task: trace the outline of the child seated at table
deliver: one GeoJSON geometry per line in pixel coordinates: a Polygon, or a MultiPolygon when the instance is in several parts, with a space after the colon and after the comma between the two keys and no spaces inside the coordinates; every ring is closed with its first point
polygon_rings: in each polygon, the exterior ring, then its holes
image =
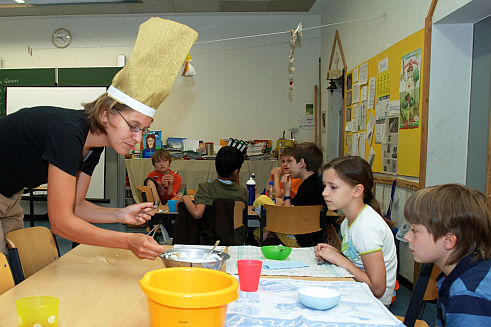
{"type": "Polygon", "coordinates": [[[490,208],[485,195],[478,191],[459,184],[446,184],[426,188],[418,191],[407,200],[404,210],[404,216],[411,225],[411,228],[404,237],[409,243],[409,247],[414,255],[414,261],[422,263],[435,263],[443,272],[437,278],[438,297],[437,308],[438,326],[491,326],[491,247],[491,240],[490,235],[491,229],[490,208]]]}
{"type": "MultiPolygon", "coordinates": [[[[270,176],[270,180],[274,182],[274,186],[276,197],[282,199],[285,194],[283,186],[281,182],[282,177],[287,174],[291,174],[290,168],[288,166],[288,159],[291,158],[291,153],[290,155],[291,148],[285,148],[280,155],[280,166],[272,169],[270,176]]],[[[300,178],[291,178],[291,185],[290,194],[291,198],[294,198],[298,191],[298,189],[302,181],[300,178]]]]}
{"type": "Polygon", "coordinates": [[[197,190],[194,195],[194,203],[191,197],[184,195],[179,199],[179,203],[184,202],[186,208],[195,219],[199,219],[203,216],[206,206],[212,206],[214,199],[219,199],[236,200],[241,201],[247,204],[248,200],[248,193],[245,187],[239,185],[239,173],[244,161],[244,156],[237,148],[230,146],[225,146],[220,149],[216,155],[215,164],[218,178],[210,182],[206,182],[200,183],[197,190]]]}
{"type": "Polygon", "coordinates": [[[170,169],[171,159],[170,153],[166,150],[161,149],[157,149],[152,156],[152,163],[156,170],[149,173],[144,183],[150,187],[155,200],[159,199],[162,204],[166,204],[168,200],[169,200],[176,196],[179,191],[181,181],[181,177],[176,173],[170,169]]]}
{"type": "Polygon", "coordinates": [[[395,243],[392,231],[381,215],[379,204],[372,194],[373,182],[373,175],[370,167],[364,159],[356,156],[336,158],[324,166],[322,180],[325,186],[322,194],[327,205],[330,210],[342,210],[346,217],[342,223],[340,229],[342,240],[341,252],[331,245],[320,243],[315,248],[315,256],[320,260],[324,260],[344,268],[353,275],[356,281],[363,282],[367,284],[374,295],[385,305],[390,305],[396,281],[397,260],[395,243]]]}

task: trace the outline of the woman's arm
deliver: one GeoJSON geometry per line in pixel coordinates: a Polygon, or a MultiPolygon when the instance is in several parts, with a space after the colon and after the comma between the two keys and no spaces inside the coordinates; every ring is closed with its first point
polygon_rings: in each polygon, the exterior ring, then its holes
{"type": "Polygon", "coordinates": [[[165,250],[149,236],[141,234],[124,233],[98,228],[87,221],[117,221],[121,216],[128,215],[144,221],[148,215],[138,207],[131,209],[120,209],[124,214],[116,213],[118,209],[100,208],[84,200],[90,178],[78,176],[83,179],[78,184],[76,177],[72,176],[53,165],[49,164],[48,173],[48,192],[47,199],[49,220],[52,232],[62,237],[80,243],[115,248],[130,249],[138,258],[154,259],[165,250]],[[101,219],[103,211],[110,215],[110,219],[101,219]],[[88,219],[90,212],[94,213],[95,219],[88,219]],[[85,217],[80,217],[75,214],[78,210],[85,217]]]}
{"type": "Polygon", "coordinates": [[[361,255],[362,262],[365,268],[365,272],[355,265],[338,250],[330,245],[324,244],[318,244],[315,249],[315,253],[316,257],[321,258],[327,261],[343,268],[353,275],[356,281],[366,283],[374,295],[378,298],[382,297],[385,292],[386,286],[386,271],[382,251],[378,251],[361,255]]]}
{"type": "Polygon", "coordinates": [[[79,172],[76,182],[75,202],[73,208],[74,214],[80,218],[92,223],[113,223],[111,222],[127,223],[137,225],[143,224],[153,216],[153,204],[149,202],[134,205],[123,208],[109,208],[96,205],[86,200],[86,196],[90,183],[91,177],[83,172],[79,172]]]}

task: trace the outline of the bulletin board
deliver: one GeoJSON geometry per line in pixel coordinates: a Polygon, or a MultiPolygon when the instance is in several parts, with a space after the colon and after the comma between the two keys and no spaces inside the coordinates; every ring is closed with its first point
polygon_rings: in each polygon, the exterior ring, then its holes
{"type": "Polygon", "coordinates": [[[370,162],[373,172],[414,177],[419,177],[422,120],[421,115],[423,83],[424,28],[354,68],[346,74],[345,79],[343,123],[344,128],[343,137],[343,154],[348,155],[358,155],[370,162]]]}

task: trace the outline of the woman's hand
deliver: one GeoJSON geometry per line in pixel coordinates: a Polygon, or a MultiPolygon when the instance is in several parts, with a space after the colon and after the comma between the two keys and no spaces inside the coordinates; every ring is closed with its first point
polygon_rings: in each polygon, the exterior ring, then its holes
{"type": "Polygon", "coordinates": [[[151,219],[154,214],[153,204],[149,202],[142,203],[136,204],[120,209],[119,210],[118,214],[120,222],[134,225],[138,225],[142,224],[151,219]]]}
{"type": "Polygon", "coordinates": [[[157,243],[152,237],[144,234],[129,234],[130,236],[128,239],[128,249],[132,251],[138,258],[143,259],[147,259],[154,260],[164,252],[165,248],[157,243]]]}

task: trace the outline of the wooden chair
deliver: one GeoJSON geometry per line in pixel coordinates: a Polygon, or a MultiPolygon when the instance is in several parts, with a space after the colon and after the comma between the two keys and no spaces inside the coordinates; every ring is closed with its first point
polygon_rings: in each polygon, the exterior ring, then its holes
{"type": "Polygon", "coordinates": [[[426,263],[421,265],[418,278],[412,294],[408,308],[406,312],[405,317],[396,316],[405,326],[410,327],[416,326],[417,327],[428,327],[428,325],[425,321],[416,319],[420,316],[424,304],[423,300],[432,272],[434,264],[432,263],[426,263]]]}
{"type": "Polygon", "coordinates": [[[137,186],[137,188],[141,193],[143,202],[150,202],[154,203],[155,200],[150,186],[142,185],[141,186],[137,186]]]}
{"type": "Polygon", "coordinates": [[[14,282],[11,270],[6,257],[3,253],[0,253],[0,294],[2,294],[14,286],[14,282]]]}
{"type": "Polygon", "coordinates": [[[238,229],[239,228],[243,227],[244,232],[243,234],[244,240],[244,244],[248,243],[247,242],[247,206],[241,201],[235,201],[234,210],[234,218],[233,216],[234,224],[234,231],[238,229]]]}
{"type": "MultiPolygon", "coordinates": [[[[5,235],[5,238],[8,248],[15,251],[10,251],[9,249],[10,256],[15,256],[16,252],[20,261],[22,272],[25,278],[27,278],[43,268],[58,258],[59,258],[59,251],[54,236],[48,228],[39,226],[15,230],[10,232],[5,235]]],[[[11,262],[16,259],[17,258],[11,258],[11,262]]]]}
{"type": "Polygon", "coordinates": [[[322,239],[319,241],[324,243],[326,234],[326,217],[322,205],[304,206],[293,206],[289,207],[264,204],[261,214],[260,227],[260,246],[263,242],[263,228],[271,232],[296,235],[303,234],[307,234],[322,231],[322,239]]]}

